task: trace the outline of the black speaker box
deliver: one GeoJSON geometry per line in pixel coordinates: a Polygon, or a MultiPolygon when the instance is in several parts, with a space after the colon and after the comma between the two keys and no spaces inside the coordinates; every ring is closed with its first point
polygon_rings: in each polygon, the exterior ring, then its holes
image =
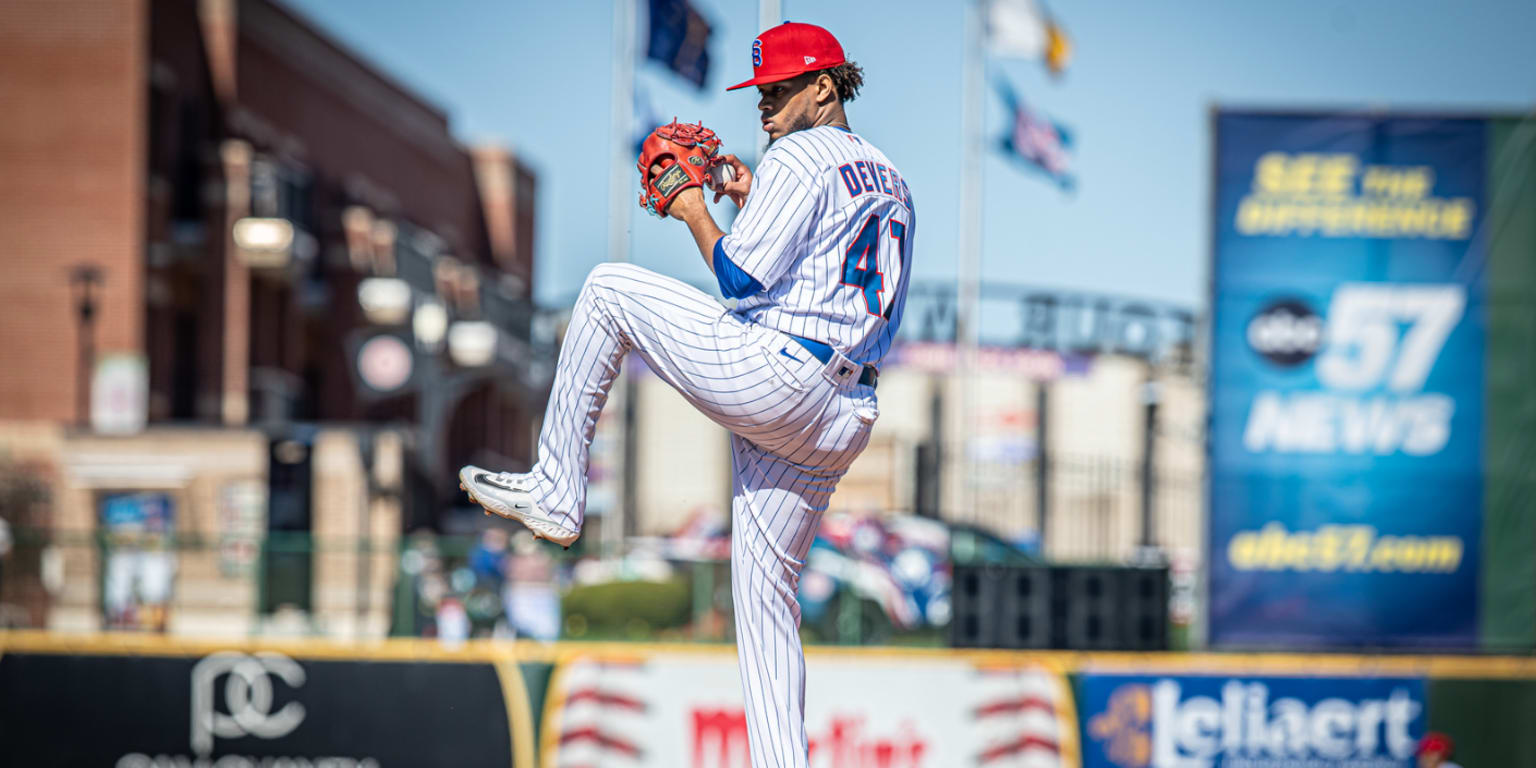
{"type": "Polygon", "coordinates": [[[983,566],[956,566],[952,592],[951,645],[957,648],[1108,650],[1162,650],[1167,648],[1168,573],[1166,569],[1060,566],[983,566]]]}

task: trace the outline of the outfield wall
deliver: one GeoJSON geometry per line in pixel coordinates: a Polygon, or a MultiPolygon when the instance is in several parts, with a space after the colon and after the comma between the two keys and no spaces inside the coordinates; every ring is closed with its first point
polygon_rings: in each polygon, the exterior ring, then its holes
{"type": "MultiPolygon", "coordinates": [[[[305,640],[190,642],[146,636],[82,636],[0,633],[0,763],[118,766],[325,766],[332,768],[433,765],[571,768],[590,766],[746,767],[747,726],[737,685],[735,649],[727,646],[472,642],[453,650],[421,639],[347,645],[305,640]]],[[[806,716],[812,768],[1078,768],[1192,765],[1380,767],[1412,765],[1412,746],[1426,729],[1450,733],[1464,765],[1536,765],[1536,657],[1500,657],[1071,653],[815,647],[809,651],[806,716]]]]}

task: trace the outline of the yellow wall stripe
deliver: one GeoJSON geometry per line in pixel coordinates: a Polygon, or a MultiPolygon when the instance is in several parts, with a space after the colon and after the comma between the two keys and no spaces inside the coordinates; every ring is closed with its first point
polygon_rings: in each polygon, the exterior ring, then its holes
{"type": "Polygon", "coordinates": [[[528,690],[518,662],[510,657],[504,657],[492,663],[500,681],[508,717],[514,768],[535,768],[534,747],[534,737],[528,690]]]}
{"type": "MultiPolygon", "coordinates": [[[[1433,678],[1496,679],[1536,679],[1536,656],[1368,655],[1276,653],[1156,653],[974,650],[969,649],[811,646],[805,650],[809,657],[893,660],[965,659],[979,665],[1051,664],[1070,673],[1085,671],[1156,673],[1264,674],[1423,675],[1433,678]]],[[[319,659],[361,659],[435,662],[518,662],[555,663],[574,656],[644,656],[657,653],[735,654],[734,645],[681,643],[605,643],[472,640],[452,649],[433,639],[405,638],[346,641],[312,638],[187,638],[124,633],[70,634],[29,631],[0,631],[0,652],[20,652],[192,656],[220,650],[272,650],[296,657],[319,659]]]]}

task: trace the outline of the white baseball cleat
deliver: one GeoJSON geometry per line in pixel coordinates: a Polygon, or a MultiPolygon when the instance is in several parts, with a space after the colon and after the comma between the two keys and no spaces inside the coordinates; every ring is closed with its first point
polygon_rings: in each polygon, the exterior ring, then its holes
{"type": "Polygon", "coordinates": [[[467,465],[459,471],[460,488],[467,492],[471,500],[483,507],[487,514],[493,514],[522,523],[538,538],[547,539],[568,549],[580,534],[557,523],[548,513],[544,512],[532,497],[533,481],[528,475],[505,472],[496,473],[471,465],[467,465]]]}

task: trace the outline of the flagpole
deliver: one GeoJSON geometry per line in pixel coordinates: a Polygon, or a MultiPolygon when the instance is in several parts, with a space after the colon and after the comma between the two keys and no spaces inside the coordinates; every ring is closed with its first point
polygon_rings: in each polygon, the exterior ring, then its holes
{"type": "Polygon", "coordinates": [[[627,204],[633,174],[630,141],[635,83],[635,6],[638,0],[614,0],[614,20],[613,27],[614,45],[610,113],[610,145],[612,157],[610,181],[608,256],[611,262],[629,262],[629,234],[632,205],[627,204]]]}
{"type": "Polygon", "coordinates": [[[782,0],[759,0],[758,7],[758,33],[779,24],[782,18],[782,0]]]}
{"type": "MultiPolygon", "coordinates": [[[[758,0],[758,25],[757,32],[759,33],[779,24],[783,17],[782,0],[758,0]]],[[[757,154],[760,159],[766,153],[770,140],[766,134],[760,134],[757,149],[757,154]]]]}
{"type": "Polygon", "coordinates": [[[969,448],[969,438],[976,432],[976,356],[979,337],[979,307],[980,259],[983,220],[982,213],[982,75],[985,42],[984,20],[985,0],[974,0],[965,4],[966,11],[962,79],[962,169],[957,269],[956,343],[959,348],[961,444],[958,449],[960,482],[957,498],[960,513],[973,521],[977,518],[974,467],[969,448]]]}
{"type": "MultiPolygon", "coordinates": [[[[613,53],[610,116],[610,153],[608,256],[609,262],[627,262],[631,259],[629,234],[633,209],[637,206],[629,198],[633,180],[633,161],[630,141],[635,83],[636,33],[635,8],[639,0],[613,0],[613,53]]],[[[602,528],[601,547],[604,559],[620,554],[624,536],[624,520],[635,497],[631,429],[633,422],[633,387],[622,375],[616,385],[625,409],[622,413],[623,477],[620,497],[607,512],[602,528]]]]}

